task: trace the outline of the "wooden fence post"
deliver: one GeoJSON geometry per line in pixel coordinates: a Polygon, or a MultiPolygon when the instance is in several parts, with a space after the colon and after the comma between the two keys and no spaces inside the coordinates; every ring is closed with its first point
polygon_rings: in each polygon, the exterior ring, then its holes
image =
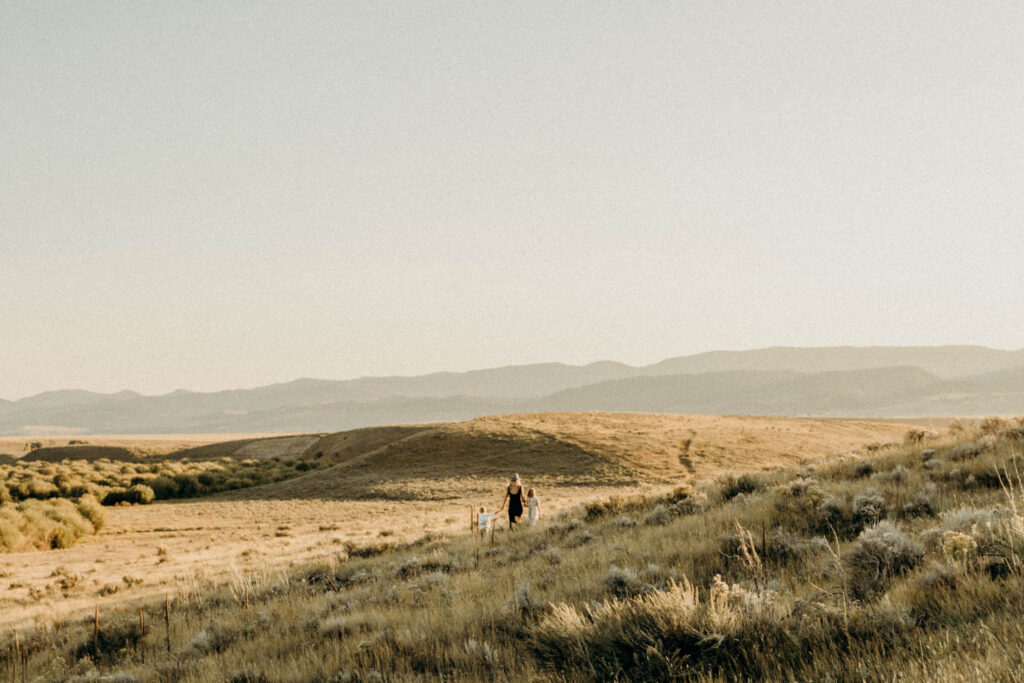
{"type": "Polygon", "coordinates": [[[94,618],[94,656],[98,659],[99,655],[98,642],[99,620],[98,615],[98,603],[95,607],[94,618]]]}
{"type": "Polygon", "coordinates": [[[167,652],[171,653],[170,611],[169,594],[165,594],[165,611],[166,633],[166,642],[167,652]]]}

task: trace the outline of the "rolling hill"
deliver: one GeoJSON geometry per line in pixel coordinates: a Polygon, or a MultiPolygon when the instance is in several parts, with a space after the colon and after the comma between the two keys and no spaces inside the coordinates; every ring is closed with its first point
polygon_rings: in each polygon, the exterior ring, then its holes
{"type": "Polygon", "coordinates": [[[306,455],[316,452],[339,464],[333,467],[279,483],[221,494],[221,499],[452,500],[476,496],[485,500],[514,471],[519,472],[528,485],[541,485],[547,492],[565,487],[626,487],[711,479],[723,472],[796,466],[804,461],[854,449],[869,443],[901,441],[908,425],[851,420],[625,413],[547,413],[490,416],[466,421],[419,426],[361,429],[327,436],[307,449],[306,455]]]}

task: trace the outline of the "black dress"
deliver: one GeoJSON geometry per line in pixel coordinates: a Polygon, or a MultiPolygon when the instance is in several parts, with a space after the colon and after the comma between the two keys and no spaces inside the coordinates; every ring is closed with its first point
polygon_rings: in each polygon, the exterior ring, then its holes
{"type": "Polygon", "coordinates": [[[507,489],[509,500],[508,512],[510,525],[517,523],[518,518],[522,516],[523,512],[523,490],[521,485],[518,492],[513,495],[510,484],[507,489]]]}

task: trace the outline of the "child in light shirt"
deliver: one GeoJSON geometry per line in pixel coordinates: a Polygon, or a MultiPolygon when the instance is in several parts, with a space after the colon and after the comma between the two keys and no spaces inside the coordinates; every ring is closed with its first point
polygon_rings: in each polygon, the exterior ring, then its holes
{"type": "Polygon", "coordinates": [[[491,528],[496,513],[487,513],[485,507],[481,506],[479,510],[478,521],[478,532],[482,535],[486,534],[491,528]]]}

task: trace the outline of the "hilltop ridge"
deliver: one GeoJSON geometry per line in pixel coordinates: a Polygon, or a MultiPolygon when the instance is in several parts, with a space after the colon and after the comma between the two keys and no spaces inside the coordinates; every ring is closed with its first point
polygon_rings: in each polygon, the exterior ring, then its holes
{"type": "Polygon", "coordinates": [[[109,395],[77,390],[48,392],[12,402],[0,402],[0,435],[41,434],[40,425],[56,433],[246,433],[330,431],[371,425],[462,420],[495,413],[586,410],[873,417],[1017,414],[1024,408],[1024,350],[1004,351],[977,346],[940,346],[936,347],[845,347],[811,348],[776,347],[746,351],[716,351],[673,358],[640,368],[605,360],[581,366],[546,363],[404,377],[366,377],[348,380],[301,379],[254,388],[202,393],[181,390],[158,396],[144,396],[128,390],[109,395]]]}

